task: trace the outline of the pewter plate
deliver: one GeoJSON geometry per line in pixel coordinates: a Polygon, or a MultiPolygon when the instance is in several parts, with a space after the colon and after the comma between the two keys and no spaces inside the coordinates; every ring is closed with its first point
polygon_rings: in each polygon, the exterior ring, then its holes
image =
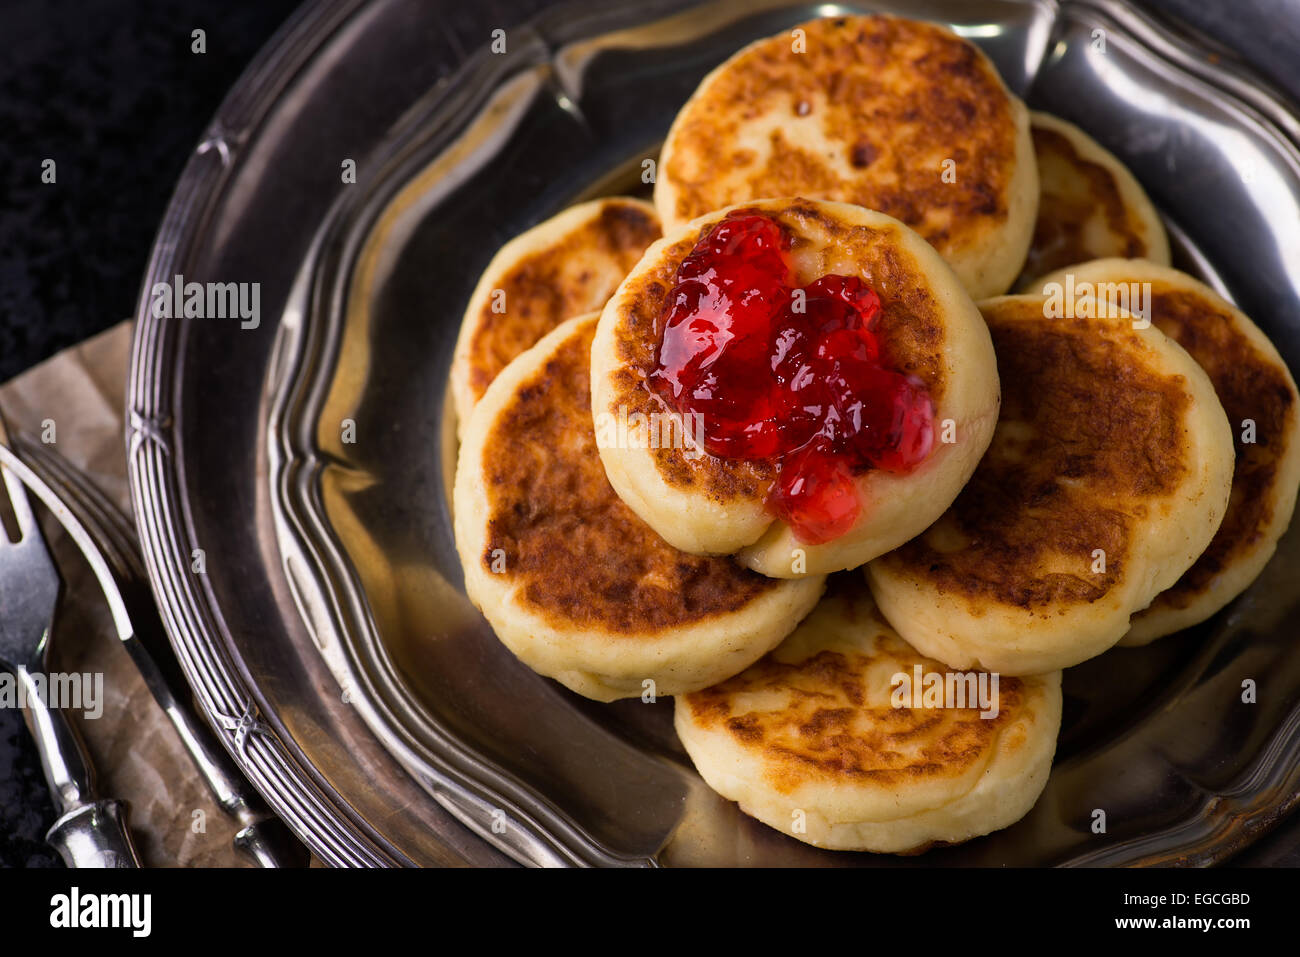
{"type": "Polygon", "coordinates": [[[145,288],[167,279],[261,282],[262,325],[250,331],[224,320],[154,320],[142,298],[131,374],[130,470],[142,542],[173,642],[204,708],[256,785],[325,861],[341,865],[466,863],[883,866],[1215,863],[1229,858],[1291,810],[1300,798],[1300,660],[1291,650],[1300,538],[1292,533],[1254,588],[1205,625],[1142,649],[1118,649],[1066,673],[1063,732],[1048,789],[1024,821],[986,838],[912,858],[820,852],[752,821],[701,784],[671,731],[671,701],[589,703],[517,664],[464,597],[448,508],[456,445],[445,386],[460,315],[478,274],[501,243],[577,200],[643,188],[637,175],[700,77],[745,43],[818,15],[877,9],[947,22],[983,47],[1029,104],[1075,120],[1129,164],[1167,217],[1179,262],[1233,297],[1270,334],[1294,370],[1300,363],[1300,124],[1288,106],[1226,53],[1155,23],[1116,0],[808,4],[612,2],[556,9],[508,35],[505,55],[479,51],[449,83],[434,85],[418,41],[439,26],[439,9],[415,2],[324,3],[302,11],[237,86],[184,175],[157,244],[145,288]],[[339,184],[342,159],[357,160],[358,183],[339,184]],[[1258,682],[1258,703],[1241,703],[1243,680],[1258,682]],[[1106,810],[1107,832],[1093,834],[1094,809],[1106,810]]]}

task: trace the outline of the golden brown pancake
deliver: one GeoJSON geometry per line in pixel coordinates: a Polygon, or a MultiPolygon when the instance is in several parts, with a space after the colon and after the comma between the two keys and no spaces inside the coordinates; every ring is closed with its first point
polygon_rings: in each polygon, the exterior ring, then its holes
{"type": "Polygon", "coordinates": [[[1047,318],[1045,297],[1008,296],[981,303],[997,352],[1003,389],[1002,412],[992,444],[976,472],[947,513],[924,534],[869,565],[867,577],[884,617],[918,650],[957,668],[979,667],[1015,675],[1040,673],[1074,665],[1114,645],[1128,629],[1130,617],[1181,576],[1208,545],[1226,510],[1232,474],[1232,439],[1224,413],[1204,372],[1184,350],[1154,327],[1137,328],[1130,313],[1097,319],[1097,300],[1074,302],[1073,318],[1047,318]]]}
{"type": "MultiPolygon", "coordinates": [[[[599,445],[609,482],[632,510],[674,546],[695,554],[731,554],[746,566],[775,577],[818,575],[859,565],[917,535],[948,506],[973,471],[992,434],[999,402],[996,363],[984,321],[953,273],[932,248],[906,226],[882,214],[844,204],[790,198],[744,204],[778,220],[792,235],[791,257],[799,286],[828,274],[860,276],[881,298],[882,310],[874,330],[892,366],[923,381],[934,403],[936,438],[931,456],[906,475],[870,470],[856,477],[863,510],[857,524],[841,537],[821,545],[800,544],[789,527],[763,506],[775,474],[771,462],[719,458],[661,442],[658,448],[599,445]],[[942,442],[939,433],[945,421],[952,421],[951,442],[942,442]]],[[[721,210],[674,230],[652,246],[603,310],[592,353],[593,411],[594,415],[665,415],[669,407],[647,385],[661,334],[659,316],[679,265],[703,235],[729,211],[721,210]]]]}
{"type": "Polygon", "coordinates": [[[1076,284],[1089,283],[1098,295],[1116,296],[1117,284],[1150,283],[1150,322],[1181,345],[1205,369],[1226,412],[1235,442],[1235,465],[1230,502],[1225,517],[1209,546],[1185,574],[1135,617],[1122,645],[1142,644],[1207,619],[1247,588],[1262,571],[1291,521],[1300,479],[1300,420],[1296,387],[1284,360],[1258,327],[1245,315],[1204,284],[1176,270],[1146,262],[1112,259],[1089,262],[1045,277],[1043,282],[1065,283],[1066,273],[1072,273],[1076,284]]]}
{"type": "Polygon", "coordinates": [[[1026,678],[952,675],[951,689],[965,697],[925,696],[929,674],[950,681],[945,665],[919,654],[886,625],[860,587],[851,591],[837,584],[802,625],[775,650],[742,673],[711,688],[678,698],[674,718],[679,737],[705,781],[751,816],[804,842],[831,849],[903,853],[921,850],[936,842],[956,843],[1011,825],[1033,806],[1048,779],[1061,717],[1061,672],[1026,678]],[[919,665],[923,681],[914,683],[919,665]]]}
{"type": "Polygon", "coordinates": [[[469,419],[458,463],[454,505],[456,536],[468,594],[507,646],[528,666],[598,701],[641,695],[650,679],[656,694],[675,694],[704,687],[743,669],[779,642],[814,605],[825,584],[822,578],[780,583],[744,569],[728,559],[694,557],[673,549],[624,506],[607,483],[595,445],[589,390],[589,354],[597,317],[593,314],[563,324],[510,364],[489,388],[469,419]]]}
{"type": "Polygon", "coordinates": [[[451,373],[453,396],[462,427],[471,410],[493,380],[509,362],[566,319],[600,309],[648,246],[661,235],[657,216],[649,203],[625,197],[599,199],[570,208],[507,243],[493,258],[472,294],[462,323],[451,373]]]}
{"type": "Polygon", "coordinates": [[[852,16],[815,20],[746,47],[708,75],[677,117],[663,146],[654,198],[666,231],[722,207],[756,199],[801,196],[856,204],[886,213],[913,228],[944,256],[974,298],[1004,293],[1020,271],[1033,227],[1038,189],[1026,108],[1008,92],[993,65],[978,48],[940,25],[886,16],[852,16]]]}
{"type": "Polygon", "coordinates": [[[1045,112],[1030,113],[1033,142],[1037,161],[1040,196],[1032,243],[1017,287],[1028,293],[1040,292],[1033,280],[1065,266],[1106,257],[1141,258],[1168,266],[1170,257],[1167,235],[1158,213],[1139,183],[1121,161],[1076,126],[1045,112]]]}

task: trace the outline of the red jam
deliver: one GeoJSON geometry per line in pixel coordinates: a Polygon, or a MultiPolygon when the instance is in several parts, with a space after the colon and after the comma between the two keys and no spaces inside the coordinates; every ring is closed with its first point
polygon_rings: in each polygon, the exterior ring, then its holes
{"type": "Polygon", "coordinates": [[[823,544],[853,527],[862,509],[853,477],[870,467],[905,473],[927,457],[933,444],[933,405],[922,382],[888,368],[873,329],[882,307],[876,292],[856,276],[827,275],[800,289],[793,287],[789,236],[778,223],[754,210],[736,210],[713,227],[680,265],[660,318],[661,337],[650,385],[676,412],[699,413],[705,450],[722,458],[777,460],[778,474],[766,505],[806,544],[823,544]]]}

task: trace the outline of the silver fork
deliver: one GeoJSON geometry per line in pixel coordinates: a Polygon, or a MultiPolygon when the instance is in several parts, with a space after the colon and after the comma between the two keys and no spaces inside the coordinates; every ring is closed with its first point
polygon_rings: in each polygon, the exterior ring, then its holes
{"type": "Polygon", "coordinates": [[[240,826],[233,844],[260,867],[300,867],[309,865],[309,853],[281,820],[272,813],[188,702],[188,685],[166,638],[148,584],[135,533],[118,506],[63,457],[32,437],[13,433],[11,447],[34,476],[31,490],[50,505],[47,490],[57,499],[56,515],[90,564],[113,610],[118,636],[161,709],[170,720],[214,799],[240,826]]]}
{"type": "Polygon", "coordinates": [[[25,694],[26,705],[49,789],[59,816],[45,837],[70,867],[128,868],[141,866],[126,826],[124,805],[118,801],[97,799],[93,769],[81,740],[65,715],[48,701],[48,663],[50,636],[62,583],[32,511],[22,481],[7,468],[0,466],[19,537],[16,543],[0,528],[0,665],[12,671],[25,694]]]}

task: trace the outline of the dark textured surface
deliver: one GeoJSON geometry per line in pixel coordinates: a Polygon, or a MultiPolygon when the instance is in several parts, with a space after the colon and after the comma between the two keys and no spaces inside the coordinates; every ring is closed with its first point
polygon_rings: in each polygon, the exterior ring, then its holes
{"type": "MultiPolygon", "coordinates": [[[[264,0],[240,5],[213,0],[12,0],[0,9],[0,168],[4,183],[0,219],[0,380],[132,314],[137,289],[154,234],[174,184],[199,135],[246,63],[295,6],[294,0],[264,0]],[[206,54],[191,53],[191,30],[206,30],[206,54]],[[42,161],[55,159],[56,183],[41,183],[42,161]]],[[[0,708],[0,865],[58,866],[42,838],[54,817],[37,758],[18,711],[0,708]]]]}
{"type": "MultiPolygon", "coordinates": [[[[8,0],[0,9],[0,328],[0,381],[131,314],[152,238],[175,181],[208,120],[243,67],[296,5],[292,0],[8,0]],[[57,163],[57,183],[41,183],[41,163],[48,157],[57,163]],[[191,30],[206,30],[207,53],[191,53],[191,30]]],[[[1146,0],[1144,5],[1185,19],[1213,40],[1238,50],[1249,64],[1300,99],[1300,5],[1293,0],[1146,0]]],[[[42,841],[53,815],[36,758],[18,713],[0,708],[0,865],[52,866],[59,863],[42,841]]],[[[496,26],[509,27],[548,3],[544,0],[478,0],[474,4],[448,3],[448,31],[429,51],[451,70],[496,26]]],[[[1241,863],[1300,865],[1298,825],[1294,824],[1241,856],[1241,863]]]]}

